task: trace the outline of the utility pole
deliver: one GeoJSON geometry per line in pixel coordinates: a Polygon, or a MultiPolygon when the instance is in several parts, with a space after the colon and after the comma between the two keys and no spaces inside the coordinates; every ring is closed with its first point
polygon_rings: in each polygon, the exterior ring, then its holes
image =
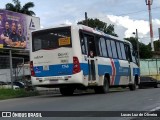
{"type": "Polygon", "coordinates": [[[87,12],[85,12],[85,25],[88,26],[88,21],[87,12]]]}
{"type": "Polygon", "coordinates": [[[159,42],[160,40],[160,28],[158,28],[159,36],[159,42]]]}
{"type": "MultiPolygon", "coordinates": [[[[160,44],[160,28],[158,28],[159,37],[159,41],[158,39],[159,42],[159,46],[160,44]]],[[[159,52],[160,50],[160,45],[158,48],[159,52]]]]}
{"type": "Polygon", "coordinates": [[[151,6],[153,2],[153,0],[145,0],[146,4],[147,6],[148,4],[149,17],[149,21],[150,29],[150,33],[151,45],[152,51],[154,51],[154,47],[153,38],[153,34],[152,21],[151,8],[151,6]]]}
{"type": "Polygon", "coordinates": [[[138,59],[138,66],[140,66],[140,60],[139,49],[139,45],[138,34],[138,30],[136,28],[136,34],[137,46],[138,59]]]}
{"type": "Polygon", "coordinates": [[[138,66],[140,66],[140,61],[139,48],[139,42],[138,38],[139,40],[138,35],[138,30],[136,28],[136,32],[133,32],[134,36],[135,34],[135,39],[137,43],[137,54],[138,62],[138,66]]]}
{"type": "Polygon", "coordinates": [[[12,57],[12,50],[10,48],[9,52],[9,56],[10,66],[10,72],[11,84],[12,90],[13,88],[13,70],[12,57]]]}

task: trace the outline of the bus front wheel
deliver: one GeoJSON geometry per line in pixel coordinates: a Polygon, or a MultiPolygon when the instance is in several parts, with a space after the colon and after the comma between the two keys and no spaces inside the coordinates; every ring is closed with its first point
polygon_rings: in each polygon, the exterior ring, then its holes
{"type": "Polygon", "coordinates": [[[129,85],[130,92],[131,91],[137,90],[136,89],[136,83],[134,81],[134,84],[129,85]]]}
{"type": "Polygon", "coordinates": [[[96,94],[97,93],[105,93],[109,92],[109,82],[107,78],[105,76],[104,79],[103,86],[98,86],[94,88],[96,94]]]}
{"type": "Polygon", "coordinates": [[[65,96],[68,96],[73,95],[74,91],[74,89],[70,87],[61,87],[60,89],[60,93],[65,96]]]}

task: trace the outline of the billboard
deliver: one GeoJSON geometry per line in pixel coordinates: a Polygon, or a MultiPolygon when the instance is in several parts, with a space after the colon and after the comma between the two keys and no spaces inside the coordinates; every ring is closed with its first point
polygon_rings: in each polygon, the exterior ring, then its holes
{"type": "Polygon", "coordinates": [[[29,50],[30,48],[30,37],[31,31],[38,29],[40,29],[40,19],[37,17],[30,16],[23,14],[0,9],[0,48],[10,48],[14,49],[15,48],[19,48],[29,50]]]}

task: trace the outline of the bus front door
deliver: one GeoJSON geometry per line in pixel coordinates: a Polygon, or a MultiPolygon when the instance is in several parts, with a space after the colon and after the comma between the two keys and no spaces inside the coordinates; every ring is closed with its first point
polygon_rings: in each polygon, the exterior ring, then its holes
{"type": "Polygon", "coordinates": [[[89,55],[88,61],[89,75],[89,81],[95,81],[96,79],[96,65],[95,67],[96,61],[94,57],[90,57],[89,55]]]}
{"type": "Polygon", "coordinates": [[[88,60],[88,69],[89,73],[88,78],[89,82],[87,82],[91,85],[92,83],[93,85],[97,83],[98,81],[98,64],[96,49],[95,42],[94,38],[95,40],[94,36],[86,34],[84,34],[85,41],[87,42],[87,50],[88,56],[87,54],[88,58],[87,56],[88,60]]]}

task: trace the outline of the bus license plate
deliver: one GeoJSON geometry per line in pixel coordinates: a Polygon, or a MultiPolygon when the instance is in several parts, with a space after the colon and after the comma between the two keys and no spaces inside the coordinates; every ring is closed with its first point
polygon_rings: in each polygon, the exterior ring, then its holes
{"type": "Polygon", "coordinates": [[[53,84],[58,83],[58,79],[50,79],[50,83],[53,84]]]}

